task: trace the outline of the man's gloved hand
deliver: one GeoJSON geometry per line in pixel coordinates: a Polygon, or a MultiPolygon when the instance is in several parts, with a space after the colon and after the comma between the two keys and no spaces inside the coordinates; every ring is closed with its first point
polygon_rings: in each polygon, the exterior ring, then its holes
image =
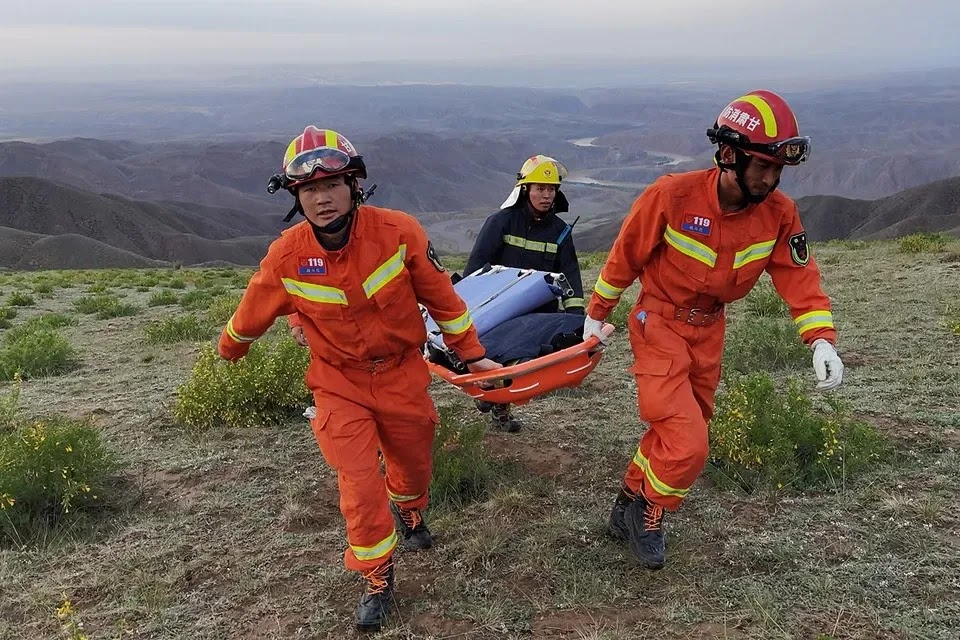
{"type": "Polygon", "coordinates": [[[583,331],[583,340],[586,341],[591,337],[596,336],[602,344],[607,344],[605,335],[602,330],[604,325],[603,321],[594,319],[587,315],[585,317],[583,331]]]}
{"type": "Polygon", "coordinates": [[[834,346],[824,339],[818,339],[812,344],[813,352],[813,366],[819,382],[817,388],[824,391],[836,389],[842,382],[844,366],[834,346]]]}

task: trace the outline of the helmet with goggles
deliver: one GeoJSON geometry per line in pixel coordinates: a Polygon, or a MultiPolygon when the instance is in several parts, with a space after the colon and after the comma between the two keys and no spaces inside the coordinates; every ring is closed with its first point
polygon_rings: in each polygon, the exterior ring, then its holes
{"type": "Polygon", "coordinates": [[[784,99],[771,91],[757,90],[742,96],[728,104],[719,115],[713,128],[706,130],[710,141],[715,144],[725,144],[741,151],[749,156],[755,156],[780,165],[797,165],[808,159],[811,151],[810,138],[799,134],[799,128],[795,115],[784,99]]]}
{"type": "Polygon", "coordinates": [[[310,181],[343,174],[352,174],[361,179],[367,178],[366,168],[362,157],[346,137],[330,129],[321,129],[309,124],[302,133],[291,141],[285,152],[282,165],[282,172],[273,176],[268,185],[268,191],[272,193],[281,188],[293,191],[299,186],[310,181]]]}

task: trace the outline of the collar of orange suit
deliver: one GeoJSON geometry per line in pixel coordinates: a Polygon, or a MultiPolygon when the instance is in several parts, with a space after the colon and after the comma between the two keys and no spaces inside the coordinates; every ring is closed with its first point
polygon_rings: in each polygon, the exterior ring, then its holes
{"type": "Polygon", "coordinates": [[[367,205],[362,205],[355,209],[349,229],[341,246],[335,249],[330,249],[323,245],[317,237],[317,230],[315,226],[307,220],[306,223],[311,228],[311,232],[307,237],[316,241],[325,252],[333,254],[337,254],[348,248],[352,244],[354,244],[364,236],[365,229],[369,224],[370,217],[363,215],[364,210],[367,209],[367,205]]]}
{"type": "MultiPolygon", "coordinates": [[[[340,249],[332,250],[324,248],[316,240],[312,227],[307,223],[311,230],[301,234],[298,241],[302,250],[315,251],[318,247],[333,260],[347,259],[347,256],[354,254],[358,251],[362,251],[371,260],[383,255],[389,249],[382,243],[376,241],[379,231],[376,222],[380,217],[375,210],[377,208],[366,205],[362,205],[356,210],[347,241],[340,249]],[[369,233],[371,238],[371,242],[363,243],[363,238],[369,233]]],[[[390,253],[396,251],[396,247],[389,248],[390,253]]]]}
{"type": "Polygon", "coordinates": [[[356,218],[356,214],[355,209],[351,211],[325,227],[319,227],[308,219],[308,222],[312,228],[315,237],[321,247],[328,251],[337,251],[345,247],[348,242],[349,242],[356,218]],[[341,221],[341,228],[331,232],[323,230],[341,221]],[[333,236],[341,232],[345,232],[336,243],[332,241],[333,236]]]}
{"type": "Polygon", "coordinates": [[[740,208],[735,210],[725,211],[721,207],[719,199],[719,183],[722,170],[718,168],[710,169],[712,175],[710,181],[711,187],[709,190],[710,203],[721,216],[727,216],[743,214],[758,206],[754,203],[748,203],[740,208]]]}

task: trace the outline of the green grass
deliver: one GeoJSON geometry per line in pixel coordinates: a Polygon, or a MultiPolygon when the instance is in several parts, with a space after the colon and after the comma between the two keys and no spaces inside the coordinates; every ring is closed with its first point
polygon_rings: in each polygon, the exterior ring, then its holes
{"type": "Polygon", "coordinates": [[[11,307],[26,307],[36,305],[35,299],[29,293],[17,291],[11,294],[7,299],[6,304],[11,307]]]}
{"type": "Polygon", "coordinates": [[[181,307],[188,310],[204,310],[210,307],[217,298],[227,293],[224,287],[218,285],[207,288],[200,288],[191,290],[184,294],[179,301],[181,307]]]}
{"type": "MultiPolygon", "coordinates": [[[[429,390],[444,419],[428,521],[438,543],[430,552],[397,556],[398,601],[385,638],[737,638],[952,639],[960,623],[955,584],[960,565],[952,537],[960,507],[956,478],[960,476],[960,343],[947,324],[957,306],[956,264],[943,259],[948,252],[900,253],[898,241],[816,245],[840,334],[839,350],[847,365],[844,386],[829,395],[850,424],[867,424],[891,444],[894,456],[833,479],[777,488],[764,479],[751,493],[710,471],[694,485],[689,501],[666,518],[668,566],[654,574],[636,567],[627,548],[603,534],[617,486],[645,427],[638,421],[628,335],[622,328],[613,335],[602,361],[580,389],[541,397],[515,411],[527,427],[516,435],[494,432],[461,391],[435,380],[429,390]]],[[[55,612],[67,597],[90,638],[355,637],[351,619],[360,586],[341,566],[345,537],[335,471],[325,464],[302,410],[312,402],[305,392],[260,417],[245,404],[276,397],[272,391],[206,382],[208,418],[222,405],[249,419],[184,430],[173,419],[180,388],[210,351],[187,345],[170,348],[147,344],[143,327],[170,317],[170,307],[147,307],[136,321],[103,323],[81,314],[78,326],[59,329],[84,353],[84,366],[67,376],[24,380],[22,402],[31,414],[60,407],[79,419],[88,418],[128,470],[109,485],[134,497],[129,505],[92,512],[100,526],[60,529],[59,543],[5,550],[0,557],[0,638],[65,637],[55,612]]],[[[810,425],[812,416],[834,419],[837,415],[815,385],[810,355],[769,289],[731,306],[728,339],[749,324],[751,342],[801,346],[803,357],[783,367],[759,349],[741,358],[743,369],[768,375],[779,394],[753,394],[773,407],[781,425],[810,425]],[[757,323],[781,323],[773,337],[758,334],[757,323]],[[787,395],[791,378],[810,407],[787,395]]],[[[252,378],[288,389],[300,383],[306,352],[277,331],[296,368],[262,364],[252,378]]],[[[238,288],[223,269],[152,270],[165,282],[181,277],[187,293],[201,274],[207,291],[223,286],[228,297],[238,288]]],[[[68,312],[99,273],[77,276],[77,287],[43,301],[44,311],[68,312]]],[[[199,320],[230,311],[225,297],[193,312],[199,320]]],[[[594,283],[602,260],[585,253],[584,283],[594,283]]],[[[37,274],[8,274],[18,288],[30,291],[37,274]]],[[[135,283],[141,270],[109,274],[135,283]]],[[[130,294],[130,301],[144,306],[151,293],[130,294]]],[[[233,271],[241,286],[251,270],[233,271]]]]}
{"type": "Polygon", "coordinates": [[[44,296],[50,294],[54,291],[54,287],[53,283],[46,281],[37,281],[33,286],[33,292],[39,295],[43,295],[44,296]]]}
{"type": "Polygon", "coordinates": [[[228,321],[238,306],[242,296],[240,293],[227,293],[218,295],[212,299],[206,309],[206,320],[219,331],[228,321]]]}
{"type": "Polygon", "coordinates": [[[441,509],[456,510],[485,497],[494,480],[494,469],[482,440],[488,425],[471,414],[466,415],[448,408],[441,413],[441,419],[434,445],[434,465],[430,490],[432,505],[441,509]]]}
{"type": "Polygon", "coordinates": [[[12,326],[11,320],[17,316],[17,309],[13,307],[0,307],[0,329],[6,329],[12,326]]]}
{"type": "Polygon", "coordinates": [[[96,314],[121,304],[118,296],[103,294],[82,296],[74,301],[74,308],[79,312],[85,314],[96,314]]]}
{"type": "Polygon", "coordinates": [[[629,315],[635,303],[635,299],[624,293],[617,305],[609,315],[605,321],[613,325],[620,331],[626,333],[628,327],[629,315]]]}
{"type": "Polygon", "coordinates": [[[812,366],[812,351],[801,342],[792,322],[785,320],[768,317],[746,317],[739,319],[730,325],[724,347],[723,365],[729,371],[745,374],[758,370],[778,371],[785,370],[798,371],[812,366]]]}
{"type": "Polygon", "coordinates": [[[900,238],[899,249],[901,253],[943,252],[952,238],[942,233],[916,233],[900,238]]]}
{"type": "Polygon", "coordinates": [[[63,313],[46,313],[32,317],[10,330],[4,334],[4,340],[16,340],[27,334],[31,333],[38,330],[53,329],[59,329],[65,327],[78,325],[78,321],[74,316],[63,313]]]}
{"type": "Polygon", "coordinates": [[[140,312],[140,308],[130,303],[122,302],[117,295],[101,293],[82,297],[74,301],[74,307],[78,312],[86,314],[95,314],[98,319],[105,319],[136,315],[140,312]]]}
{"type": "Polygon", "coordinates": [[[24,378],[31,378],[57,375],[73,370],[78,364],[78,352],[70,343],[55,327],[62,326],[60,318],[46,320],[42,316],[22,325],[10,329],[4,334],[0,348],[0,380],[11,380],[18,375],[24,378]]]}
{"type": "Polygon", "coordinates": [[[754,317],[790,318],[788,307],[776,291],[768,279],[763,279],[743,301],[746,313],[754,317]]]}
{"type": "Polygon", "coordinates": [[[169,344],[210,339],[216,335],[219,330],[214,328],[209,324],[193,315],[186,315],[166,318],[161,321],[150,324],[145,327],[145,333],[149,344],[169,344]]]}
{"type": "Polygon", "coordinates": [[[960,303],[953,310],[948,309],[944,316],[944,323],[948,330],[955,336],[960,337],[960,303]]]}
{"type": "Polygon", "coordinates": [[[304,376],[309,358],[308,352],[289,339],[282,338],[277,340],[261,340],[253,344],[248,355],[236,363],[229,363],[220,359],[213,345],[204,346],[189,378],[178,389],[173,415],[177,422],[194,431],[205,431],[222,427],[246,427],[264,424],[276,424],[296,414],[309,401],[310,395],[304,385],[304,376]]]}
{"type": "Polygon", "coordinates": [[[829,411],[817,410],[801,383],[795,380],[778,387],[767,373],[757,373],[728,380],[725,390],[718,395],[716,410],[710,429],[712,463],[710,467],[715,483],[749,491],[765,488],[773,491],[789,488],[800,490],[826,488],[841,490],[862,471],[875,468],[890,458],[891,448],[874,427],[850,416],[837,401],[829,402],[829,411]]]}
{"type": "Polygon", "coordinates": [[[166,289],[155,292],[149,299],[148,306],[160,306],[175,305],[179,304],[180,296],[174,291],[166,289]]]}
{"type": "Polygon", "coordinates": [[[18,409],[19,386],[15,386],[10,395],[1,403],[3,420],[0,426],[0,547],[30,547],[56,536],[58,529],[65,529],[82,517],[100,510],[110,492],[109,478],[118,468],[117,458],[105,445],[99,431],[90,423],[55,415],[37,419],[21,415],[18,409]]]}

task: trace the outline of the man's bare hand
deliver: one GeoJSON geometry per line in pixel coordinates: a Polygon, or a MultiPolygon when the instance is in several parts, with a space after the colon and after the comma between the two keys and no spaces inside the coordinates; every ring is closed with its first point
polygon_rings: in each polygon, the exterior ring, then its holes
{"type": "Polygon", "coordinates": [[[471,373],[478,373],[498,369],[503,367],[503,365],[487,358],[466,365],[468,369],[471,373]]]}
{"type": "Polygon", "coordinates": [[[295,326],[290,328],[290,333],[293,338],[299,345],[307,348],[308,344],[301,326],[295,326]]]}

